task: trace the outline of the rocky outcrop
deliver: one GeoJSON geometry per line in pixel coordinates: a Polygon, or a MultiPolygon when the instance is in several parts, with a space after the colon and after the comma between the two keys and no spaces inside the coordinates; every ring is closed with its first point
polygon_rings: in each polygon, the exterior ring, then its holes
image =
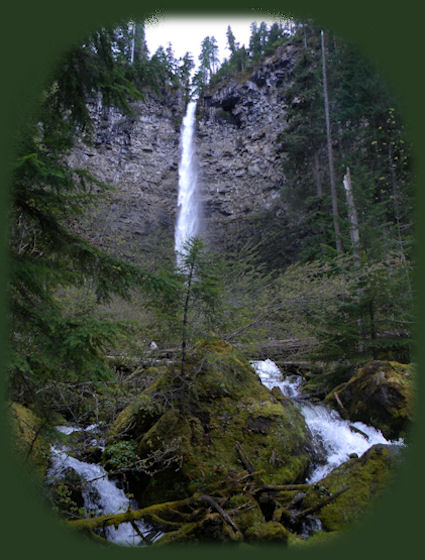
{"type": "Polygon", "coordinates": [[[353,458],[339,466],[317,484],[310,487],[303,501],[303,507],[308,508],[315,504],[320,497],[327,496],[338,496],[332,501],[321,509],[317,515],[321,522],[324,531],[341,531],[347,529],[355,522],[360,521],[373,505],[378,497],[384,492],[393,481],[395,469],[400,459],[400,448],[396,446],[384,445],[374,445],[359,458],[353,458]]]}
{"type": "Polygon", "coordinates": [[[278,398],[263,386],[248,362],[228,344],[217,341],[197,345],[187,360],[187,386],[178,407],[169,405],[170,395],[176,395],[178,388],[174,386],[179,372],[171,369],[124,410],[111,428],[107,440],[115,442],[121,438],[134,442],[140,464],[155,467],[155,458],[167,457],[169,467],[151,477],[140,477],[132,490],[141,503],[148,504],[181,498],[209,484],[219,482],[247,468],[248,461],[254,471],[261,471],[264,482],[268,484],[283,484],[303,481],[310,463],[311,436],[302,415],[290,400],[282,395],[278,398]]]}
{"type": "MultiPolygon", "coordinates": [[[[203,205],[203,233],[216,249],[234,249],[246,243],[262,225],[258,218],[266,213],[269,222],[271,208],[278,216],[280,230],[284,227],[281,222],[282,207],[278,202],[283,179],[280,135],[286,126],[284,96],[286,84],[290,81],[294,54],[289,44],[250,70],[219,82],[198,101],[196,139],[199,186],[203,205]]],[[[140,262],[160,246],[172,253],[177,200],[180,128],[185,109],[183,95],[179,91],[162,96],[146,91],[144,101],[132,103],[134,115],[127,116],[114,109],[106,109],[95,103],[89,104],[94,126],[93,142],[89,147],[81,140],[77,142],[69,158],[71,166],[88,170],[99,180],[113,187],[100,204],[72,227],[99,247],[121,257],[140,262]]]]}
{"type": "Polygon", "coordinates": [[[165,237],[173,239],[177,198],[180,126],[184,111],[184,101],[179,91],[162,97],[146,91],[143,101],[132,103],[133,115],[125,115],[114,109],[106,109],[95,103],[90,104],[89,109],[94,123],[92,144],[88,146],[81,140],[77,142],[68,160],[72,167],[87,169],[99,180],[114,188],[106,193],[105,200],[96,203],[96,208],[90,211],[74,227],[78,232],[88,237],[95,245],[122,257],[139,262],[143,260],[143,249],[149,246],[150,240],[165,237]]]}
{"type": "Polygon", "coordinates": [[[289,82],[293,63],[292,46],[279,49],[256,68],[247,73],[224,79],[208,91],[199,102],[198,110],[197,149],[200,188],[204,204],[206,230],[208,238],[218,246],[241,244],[252,235],[255,224],[255,216],[272,208],[278,200],[283,178],[280,135],[286,126],[284,100],[285,85],[289,82]]]}
{"type": "Polygon", "coordinates": [[[381,430],[385,437],[391,439],[405,436],[412,420],[413,410],[413,372],[411,366],[394,362],[378,361],[377,360],[368,363],[362,368],[347,382],[340,385],[331,391],[324,402],[338,409],[341,414],[353,421],[360,421],[372,425],[381,430]]]}

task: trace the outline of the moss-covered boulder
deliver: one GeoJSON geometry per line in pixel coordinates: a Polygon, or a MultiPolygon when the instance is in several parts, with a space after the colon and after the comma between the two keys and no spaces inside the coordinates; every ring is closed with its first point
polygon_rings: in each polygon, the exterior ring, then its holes
{"type": "Polygon", "coordinates": [[[20,457],[31,462],[37,472],[43,477],[46,473],[48,466],[50,454],[50,446],[44,438],[42,434],[42,424],[40,419],[28,408],[18,403],[13,402],[10,407],[10,414],[13,438],[12,447],[20,457]]]}
{"type": "Polygon", "coordinates": [[[111,425],[107,435],[107,440],[108,444],[116,443],[123,440],[131,440],[139,437],[151,427],[164,411],[161,402],[154,398],[159,392],[164,381],[164,377],[159,375],[157,380],[153,384],[132,400],[130,404],[124,408],[111,425]]]}
{"type": "Polygon", "coordinates": [[[318,483],[310,487],[303,501],[303,507],[307,508],[316,505],[319,500],[336,494],[344,489],[349,488],[315,514],[321,519],[323,530],[328,531],[340,531],[348,528],[355,522],[361,520],[374,502],[393,481],[395,467],[399,458],[400,448],[396,446],[378,444],[372,447],[359,458],[353,458],[336,468],[326,477],[318,483]]]}
{"type": "Polygon", "coordinates": [[[373,361],[360,368],[349,381],[338,386],[327,395],[325,402],[332,407],[337,408],[342,415],[353,421],[361,421],[380,429],[386,438],[395,439],[401,436],[405,437],[407,431],[413,415],[413,371],[411,366],[395,362],[379,361],[373,361]],[[341,408],[340,403],[343,405],[344,409],[341,408]]]}
{"type": "Polygon", "coordinates": [[[263,471],[261,476],[265,483],[283,484],[303,481],[310,462],[309,454],[310,436],[303,417],[290,400],[282,396],[278,398],[262,385],[249,363],[230,345],[215,341],[198,344],[187,358],[184,391],[180,393],[180,403],[166,408],[155,421],[150,417],[150,428],[146,429],[149,423],[137,422],[141,409],[145,419],[146,403],[166,402],[164,395],[175,395],[178,387],[178,377],[172,369],[151,389],[141,395],[143,406],[124,411],[112,428],[113,437],[117,437],[122,425],[128,425],[129,418],[132,424],[131,434],[137,445],[137,453],[141,460],[155,468],[155,461],[169,461],[169,468],[143,480],[143,492],[136,497],[145,504],[177,499],[197,491],[209,484],[231,478],[233,474],[250,468],[263,471]]]}
{"type": "Polygon", "coordinates": [[[253,542],[276,543],[287,544],[288,540],[289,532],[281,523],[274,521],[268,521],[250,527],[246,532],[246,538],[248,542],[253,542]]]}

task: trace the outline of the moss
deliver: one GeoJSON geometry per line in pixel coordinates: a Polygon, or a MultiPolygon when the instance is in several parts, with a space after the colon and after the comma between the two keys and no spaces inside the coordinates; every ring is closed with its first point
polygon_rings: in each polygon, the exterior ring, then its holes
{"type": "Polygon", "coordinates": [[[227,511],[238,528],[244,533],[252,527],[262,523],[264,523],[264,518],[260,508],[256,500],[252,496],[248,495],[236,494],[230,498],[226,505],[227,511]]]}
{"type": "Polygon", "coordinates": [[[287,543],[289,534],[288,530],[282,525],[278,522],[274,521],[269,521],[263,523],[257,524],[253,526],[246,531],[245,535],[248,541],[274,542],[287,543]]]}
{"type": "Polygon", "coordinates": [[[291,483],[303,480],[310,462],[308,451],[310,441],[309,434],[302,416],[289,399],[283,397],[279,400],[264,387],[247,361],[228,344],[215,341],[207,341],[196,346],[187,361],[187,370],[190,377],[190,388],[185,395],[185,401],[179,410],[170,409],[164,412],[146,432],[135,434],[135,439],[140,439],[138,454],[142,459],[171,448],[176,460],[166,473],[155,475],[156,482],[149,480],[144,490],[149,499],[159,502],[165,499],[176,499],[229,476],[246,468],[242,462],[235,447],[236,441],[242,446],[254,469],[264,471],[263,479],[267,483],[291,483]],[[181,468],[177,470],[177,460],[181,460],[181,468]]]}
{"type": "Polygon", "coordinates": [[[294,547],[308,547],[318,545],[326,545],[334,542],[340,537],[340,533],[337,531],[327,532],[323,531],[319,531],[310,537],[306,539],[298,536],[291,533],[289,537],[288,542],[289,546],[294,547]]]}
{"type": "Polygon", "coordinates": [[[10,405],[12,430],[15,437],[12,446],[16,451],[18,455],[24,459],[29,458],[37,473],[42,476],[45,476],[49,462],[50,452],[50,446],[43,436],[41,432],[42,425],[40,419],[28,408],[15,402],[10,405]]]}
{"type": "Polygon", "coordinates": [[[413,417],[414,390],[413,385],[413,369],[411,365],[400,364],[396,362],[372,361],[359,370],[349,381],[336,387],[327,395],[325,402],[334,408],[338,406],[335,396],[335,392],[344,405],[345,410],[338,410],[352,421],[360,421],[372,425],[381,430],[386,438],[395,439],[401,436],[405,437],[413,417]]]}
{"type": "Polygon", "coordinates": [[[150,387],[137,397],[125,408],[121,412],[117,417],[110,428],[107,438],[109,443],[115,442],[122,439],[132,439],[137,435],[138,437],[150,428],[155,421],[159,418],[162,412],[162,408],[160,404],[153,399],[150,393],[153,392],[152,387],[150,387]]]}
{"type": "Polygon", "coordinates": [[[359,458],[351,459],[335,469],[326,477],[317,484],[310,487],[303,502],[303,507],[307,508],[315,504],[322,495],[334,494],[343,489],[349,487],[349,489],[323,508],[316,515],[320,518],[324,531],[340,531],[347,528],[354,522],[361,519],[374,501],[388,486],[392,481],[394,468],[398,452],[398,448],[382,445],[375,445],[359,458]]]}
{"type": "Polygon", "coordinates": [[[161,546],[169,544],[182,543],[194,540],[193,532],[196,527],[196,523],[192,522],[185,524],[176,531],[172,531],[166,534],[159,540],[153,546],[161,546]]]}

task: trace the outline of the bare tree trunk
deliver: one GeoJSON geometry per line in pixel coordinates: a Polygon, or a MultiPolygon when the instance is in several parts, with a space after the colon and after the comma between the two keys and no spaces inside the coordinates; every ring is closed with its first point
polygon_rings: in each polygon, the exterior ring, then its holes
{"type": "Polygon", "coordinates": [[[134,22],[133,21],[132,30],[131,48],[130,63],[132,64],[134,63],[134,59],[135,43],[135,29],[136,23],[134,22]]]}
{"type": "Polygon", "coordinates": [[[343,251],[340,233],[338,204],[337,197],[335,179],[333,154],[330,122],[329,105],[327,81],[325,46],[323,29],[321,35],[322,60],[323,82],[323,87],[325,110],[327,137],[328,158],[329,164],[329,171],[331,191],[332,204],[333,222],[336,241],[336,248],[339,253],[343,251]]]}
{"type": "MultiPolygon", "coordinates": [[[[349,166],[347,166],[345,175],[343,181],[346,196],[349,220],[350,224],[350,235],[354,260],[354,265],[357,269],[360,265],[360,256],[359,252],[360,246],[360,239],[358,221],[356,209],[352,192],[351,178],[349,166]]],[[[358,349],[361,354],[364,350],[364,323],[362,317],[357,318],[357,326],[359,339],[358,344],[358,349]]],[[[358,290],[358,296],[361,296],[362,291],[358,290]]]]}
{"type": "Polygon", "coordinates": [[[347,203],[348,213],[350,225],[350,236],[352,244],[353,255],[356,263],[359,261],[359,253],[360,239],[358,221],[356,209],[353,197],[351,181],[350,170],[347,165],[346,172],[343,182],[345,190],[347,203]]]}
{"type": "Polygon", "coordinates": [[[185,373],[186,351],[187,327],[188,321],[188,317],[189,305],[191,293],[191,287],[194,269],[194,263],[192,262],[190,266],[189,273],[184,310],[182,329],[182,341],[181,374],[182,379],[185,373]]]}
{"type": "Polygon", "coordinates": [[[305,24],[302,24],[303,34],[304,49],[307,51],[308,47],[307,42],[307,38],[306,33],[305,24]]]}
{"type": "Polygon", "coordinates": [[[314,155],[313,164],[313,175],[315,180],[316,186],[316,194],[319,199],[321,199],[323,195],[320,172],[319,155],[318,151],[316,151],[314,155]]]}

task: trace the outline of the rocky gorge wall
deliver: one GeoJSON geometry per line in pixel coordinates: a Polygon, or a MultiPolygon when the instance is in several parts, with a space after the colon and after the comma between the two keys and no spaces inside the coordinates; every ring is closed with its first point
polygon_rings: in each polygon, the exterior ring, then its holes
{"type": "MultiPolygon", "coordinates": [[[[282,211],[278,203],[283,174],[279,136],[285,127],[284,86],[290,79],[294,47],[288,46],[278,50],[254,69],[234,77],[221,80],[198,101],[195,137],[199,186],[203,207],[204,234],[214,249],[238,249],[248,241],[258,226],[257,216],[275,207],[282,211]]],[[[106,110],[93,103],[90,109],[94,120],[94,140],[91,146],[78,141],[69,159],[71,166],[88,169],[99,179],[115,188],[75,227],[98,246],[122,257],[142,263],[147,254],[159,249],[172,254],[177,201],[180,128],[185,109],[183,95],[179,91],[161,98],[152,93],[146,93],[144,101],[133,104],[134,116],[126,116],[113,109],[106,110]]]]}
{"type": "Polygon", "coordinates": [[[105,196],[75,227],[79,233],[89,238],[95,245],[122,257],[139,262],[143,260],[145,251],[158,237],[173,238],[177,199],[180,127],[185,108],[181,91],[161,98],[148,91],[142,101],[132,103],[133,115],[129,116],[110,108],[104,108],[94,103],[89,106],[94,125],[92,146],[78,140],[68,160],[72,167],[87,169],[99,180],[113,187],[105,196]]]}
{"type": "Polygon", "coordinates": [[[281,156],[281,143],[280,136],[286,125],[284,101],[285,85],[289,83],[293,62],[293,47],[287,46],[278,50],[250,72],[220,82],[202,97],[198,105],[197,153],[200,187],[204,209],[206,236],[217,246],[239,246],[248,241],[256,226],[256,217],[277,206],[284,177],[281,156]]]}

